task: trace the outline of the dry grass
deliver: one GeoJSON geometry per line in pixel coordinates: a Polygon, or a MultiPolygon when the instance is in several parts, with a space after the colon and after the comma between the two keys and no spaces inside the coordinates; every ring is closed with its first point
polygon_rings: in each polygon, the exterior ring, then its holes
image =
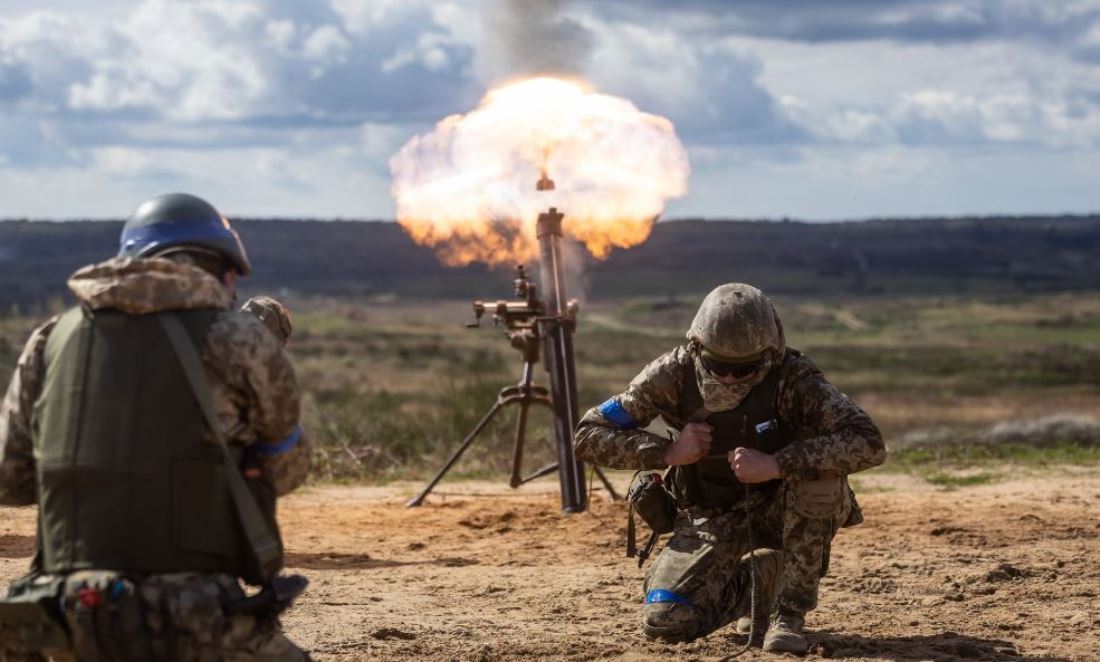
{"type": "MultiPolygon", "coordinates": [[[[1025,298],[946,299],[940,298],[821,300],[778,299],[790,343],[809,354],[834,383],[858,400],[874,417],[892,444],[933,431],[938,440],[972,442],[982,431],[1005,421],[1026,421],[1056,414],[1089,416],[1100,410],[1100,300],[1090,294],[1025,298]]],[[[468,301],[417,303],[312,299],[290,300],[296,321],[291,350],[305,393],[304,416],[320,446],[317,477],[328,479],[416,477],[431,472],[491,404],[498,389],[520,378],[520,357],[494,329],[467,330],[462,326],[472,318],[468,301]]],[[[656,299],[586,304],[575,343],[581,403],[586,408],[621,390],[647,361],[677,345],[694,312],[696,300],[656,299]]],[[[511,418],[505,416],[457,468],[467,475],[496,475],[504,470],[510,454],[511,418]]],[[[0,377],[5,379],[34,320],[11,317],[0,319],[0,377]]],[[[539,413],[531,431],[534,464],[548,457],[549,418],[539,413]]],[[[1011,441],[1022,447],[1029,445],[1026,436],[1011,441]]],[[[921,461],[913,455],[899,465],[921,461]]]]}

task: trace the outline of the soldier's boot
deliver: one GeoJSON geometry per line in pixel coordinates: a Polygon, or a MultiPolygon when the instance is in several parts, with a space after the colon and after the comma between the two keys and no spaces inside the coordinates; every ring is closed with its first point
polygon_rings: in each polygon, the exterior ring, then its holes
{"type": "Polygon", "coordinates": [[[807,652],[809,645],[803,631],[804,617],[800,614],[780,611],[773,615],[764,639],[763,650],[775,653],[779,652],[799,654],[803,654],[807,652]]]}

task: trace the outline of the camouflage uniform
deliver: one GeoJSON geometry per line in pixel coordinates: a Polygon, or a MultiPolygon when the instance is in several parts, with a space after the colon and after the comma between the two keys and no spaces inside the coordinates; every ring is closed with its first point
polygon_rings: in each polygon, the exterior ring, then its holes
{"type": "Polygon", "coordinates": [[[268,296],[257,296],[251,298],[241,306],[241,311],[254,315],[285,345],[289,340],[292,330],[292,319],[289,311],[280,301],[268,296]]]}
{"type": "MultiPolygon", "coordinates": [[[[284,348],[289,341],[293,327],[290,312],[280,301],[268,296],[257,296],[251,298],[241,305],[240,310],[259,319],[284,348]]],[[[305,476],[294,465],[285,463],[277,466],[269,463],[264,472],[277,486],[277,494],[282,495],[297,487],[300,481],[294,482],[296,476],[305,476]]],[[[306,448],[312,448],[312,441],[308,436],[308,431],[301,430],[301,445],[306,448]]]]}
{"type": "MultiPolygon", "coordinates": [[[[233,296],[216,278],[196,267],[162,258],[116,258],[78,270],[67,283],[81,305],[139,315],[161,311],[206,308],[224,309],[211,324],[201,353],[219,421],[227,441],[247,447],[245,455],[258,466],[277,494],[286,494],[302,484],[309,468],[310,449],[307,443],[286,443],[298,439],[299,393],[296,377],[279,341],[254,316],[229,310],[233,296]]],[[[182,659],[196,659],[207,644],[221,637],[227,659],[250,659],[259,651],[272,651],[271,659],[301,660],[307,657],[281,634],[274,619],[259,623],[253,615],[209,613],[202,618],[216,618],[218,627],[211,630],[188,619],[200,612],[198,594],[233,598],[242,594],[235,578],[223,575],[172,575],[150,576],[139,581],[138,592],[147,607],[147,624],[154,633],[164,630],[164,618],[171,618],[179,636],[177,652],[182,659]]],[[[55,317],[35,330],[22,353],[0,411],[0,505],[30,505],[36,502],[36,477],[32,433],[34,407],[46,379],[44,352],[49,335],[57,321],[55,317]]],[[[217,441],[207,428],[204,434],[209,444],[217,441]]]]}
{"type": "MultiPolygon", "coordinates": [[[[853,401],[833,387],[807,357],[788,350],[775,370],[779,370],[775,409],[779,421],[794,434],[795,441],[775,453],[783,480],[772,498],[764,498],[754,485],[750,499],[756,547],[783,549],[776,608],[805,614],[816,606],[818,582],[826,570],[830,543],[838,527],[863,521],[843,476],[881,464],[886,452],[877,426],[853,401]]],[[[647,574],[645,590],[661,589],[673,592],[680,601],[645,605],[646,632],[667,639],[688,639],[703,635],[747,613],[739,560],[749,550],[741,505],[725,510],[694,506],[679,512],[675,534],[647,574]]],[[[696,361],[691,348],[685,344],[654,360],[630,383],[627,391],[609,400],[620,414],[609,420],[606,405],[588,410],[575,433],[577,456],[597,465],[623,469],[662,469],[671,439],[643,429],[659,416],[674,425],[681,421],[680,406],[687,380],[697,380],[696,361]]],[[[731,483],[730,489],[744,489],[731,483]]]]}

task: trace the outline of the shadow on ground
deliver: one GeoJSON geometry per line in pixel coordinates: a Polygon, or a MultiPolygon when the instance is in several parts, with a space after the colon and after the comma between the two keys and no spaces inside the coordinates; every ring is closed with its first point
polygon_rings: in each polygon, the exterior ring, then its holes
{"type": "Polygon", "coordinates": [[[15,535],[5,534],[0,536],[0,558],[19,558],[31,556],[34,552],[35,536],[15,535]]]}
{"type": "Polygon", "coordinates": [[[461,567],[478,564],[478,560],[461,557],[447,557],[419,560],[380,559],[371,557],[364,553],[287,553],[285,560],[286,567],[320,570],[363,570],[422,565],[436,565],[446,567],[461,567]]]}
{"type": "Polygon", "coordinates": [[[826,632],[820,632],[811,636],[811,652],[822,657],[834,659],[873,657],[903,662],[928,660],[947,661],[975,660],[988,661],[1024,660],[1047,662],[1066,662],[1067,658],[1055,657],[1027,657],[1011,642],[1000,640],[972,637],[949,631],[934,635],[888,638],[877,638],[826,632]]]}

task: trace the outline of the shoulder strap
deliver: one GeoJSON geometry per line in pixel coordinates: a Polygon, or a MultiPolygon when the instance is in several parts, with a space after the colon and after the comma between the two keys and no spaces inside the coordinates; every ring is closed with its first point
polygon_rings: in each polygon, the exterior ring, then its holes
{"type": "Polygon", "coordinates": [[[277,538],[273,536],[242,476],[230,454],[213,406],[213,399],[200,356],[186,329],[178,316],[168,311],[157,316],[172,346],[196,397],[207,423],[222,449],[226,479],[242,526],[252,552],[255,556],[265,580],[271,578],[278,572],[281,559],[281,546],[277,538]]]}

